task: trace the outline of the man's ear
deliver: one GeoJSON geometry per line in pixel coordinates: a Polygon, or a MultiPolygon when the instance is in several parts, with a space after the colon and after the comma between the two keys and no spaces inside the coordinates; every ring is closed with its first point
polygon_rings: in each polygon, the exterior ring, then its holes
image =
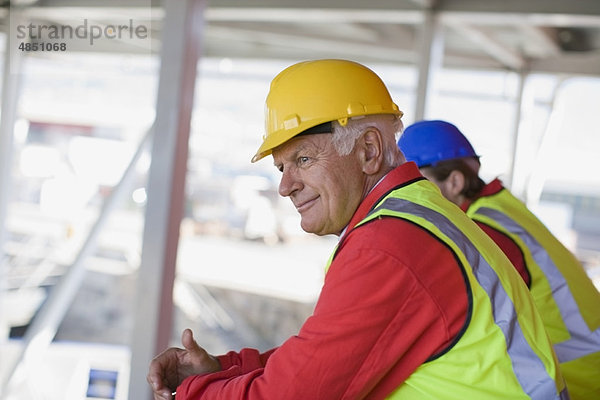
{"type": "Polygon", "coordinates": [[[443,183],[445,187],[446,194],[453,199],[458,198],[461,194],[465,186],[465,177],[463,173],[458,170],[453,170],[446,179],[443,183]]]}
{"type": "Polygon", "coordinates": [[[381,133],[376,128],[370,128],[360,137],[360,154],[363,172],[368,175],[372,175],[379,172],[383,161],[383,142],[381,133]]]}

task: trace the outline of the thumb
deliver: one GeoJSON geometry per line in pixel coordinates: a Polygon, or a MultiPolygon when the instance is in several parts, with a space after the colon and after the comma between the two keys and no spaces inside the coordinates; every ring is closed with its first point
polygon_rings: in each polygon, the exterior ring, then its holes
{"type": "Polygon", "coordinates": [[[182,344],[186,350],[190,351],[191,352],[196,352],[200,351],[200,347],[194,339],[193,336],[193,332],[189,329],[185,329],[182,334],[182,344]]]}

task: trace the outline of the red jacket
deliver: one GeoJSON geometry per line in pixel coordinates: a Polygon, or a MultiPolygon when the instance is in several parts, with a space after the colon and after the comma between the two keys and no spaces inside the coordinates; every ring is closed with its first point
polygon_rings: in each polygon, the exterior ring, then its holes
{"type": "Polygon", "coordinates": [[[451,251],[425,230],[409,222],[396,218],[382,218],[352,229],[390,189],[422,178],[414,163],[406,163],[390,172],[361,203],[341,240],[338,252],[329,269],[313,315],[309,317],[296,336],[291,337],[278,348],[262,354],[250,348],[219,357],[223,370],[216,373],[188,377],[177,390],[177,399],[289,399],[383,399],[406,380],[416,368],[450,344],[466,322],[468,299],[462,272],[451,251]]]}

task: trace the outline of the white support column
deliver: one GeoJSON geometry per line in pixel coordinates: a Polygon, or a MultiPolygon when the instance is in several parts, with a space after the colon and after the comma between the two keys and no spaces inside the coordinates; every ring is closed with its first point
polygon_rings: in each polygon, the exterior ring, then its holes
{"type": "Polygon", "coordinates": [[[559,153],[558,148],[558,139],[561,133],[560,129],[563,123],[565,111],[565,107],[558,103],[561,99],[559,95],[564,83],[562,78],[556,85],[551,102],[550,114],[547,121],[545,129],[540,139],[533,167],[528,177],[524,200],[528,208],[536,208],[540,200],[547,177],[549,168],[556,159],[559,153]]]}
{"type": "Polygon", "coordinates": [[[433,89],[432,84],[438,71],[442,68],[444,49],[444,38],[443,27],[436,12],[432,10],[426,10],[425,15],[424,22],[420,37],[419,64],[418,62],[419,73],[414,118],[416,122],[426,117],[428,104],[433,89]]]}
{"type": "Polygon", "coordinates": [[[133,335],[131,342],[132,353],[129,392],[129,399],[147,400],[152,398],[150,387],[145,380],[152,357],[169,345],[172,332],[173,292],[180,224],[183,212],[189,134],[198,61],[199,57],[206,0],[164,0],[165,12],[159,82],[156,111],[155,130],[147,192],[148,193],[141,264],[137,284],[137,295],[133,335]]]}
{"type": "Polygon", "coordinates": [[[511,146],[509,152],[510,162],[506,180],[504,184],[507,188],[512,189],[512,185],[514,181],[515,173],[515,167],[517,163],[518,149],[519,136],[523,103],[523,97],[524,87],[526,82],[527,74],[524,70],[519,72],[518,79],[519,79],[517,92],[515,100],[515,112],[513,122],[513,126],[511,146]]]}
{"type": "MultiPolygon", "coordinates": [[[[22,73],[21,69],[22,53],[10,39],[11,33],[10,29],[5,42],[5,49],[3,63],[2,88],[2,100],[0,120],[0,306],[4,295],[3,277],[6,273],[6,266],[4,250],[6,218],[12,178],[13,142],[14,127],[19,96],[19,89],[22,73]]],[[[0,309],[0,343],[8,340],[9,328],[5,315],[0,309]]],[[[20,21],[20,12],[11,9],[10,23],[20,21]]]]}

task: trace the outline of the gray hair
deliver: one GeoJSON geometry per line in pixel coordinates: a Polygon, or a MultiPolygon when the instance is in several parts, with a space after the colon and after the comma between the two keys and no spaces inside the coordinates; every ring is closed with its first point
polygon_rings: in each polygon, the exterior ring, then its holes
{"type": "Polygon", "coordinates": [[[348,155],[352,151],[357,140],[368,128],[373,127],[382,132],[383,142],[384,161],[388,166],[393,167],[400,165],[403,161],[403,157],[397,146],[397,140],[404,129],[400,117],[390,114],[378,114],[376,115],[353,117],[349,119],[347,124],[343,126],[337,121],[333,121],[333,135],[332,142],[337,152],[340,156],[348,155]]]}

